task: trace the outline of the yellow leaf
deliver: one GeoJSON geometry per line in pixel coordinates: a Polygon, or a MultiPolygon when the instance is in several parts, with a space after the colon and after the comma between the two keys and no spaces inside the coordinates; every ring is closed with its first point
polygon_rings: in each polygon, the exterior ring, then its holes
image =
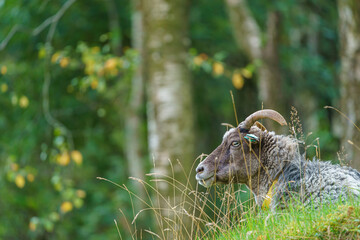
{"type": "Polygon", "coordinates": [[[112,69],[109,71],[109,73],[112,77],[113,76],[117,75],[118,73],[118,69],[116,68],[112,69]]]}
{"type": "Polygon", "coordinates": [[[36,225],[34,222],[30,221],[29,226],[29,228],[31,231],[35,231],[37,226],[36,225]]]}
{"type": "Polygon", "coordinates": [[[19,106],[22,108],[27,108],[29,104],[29,100],[26,96],[22,96],[19,100],[19,106]]]}
{"type": "Polygon", "coordinates": [[[35,179],[34,175],[30,173],[28,174],[27,175],[27,179],[29,182],[33,182],[35,179]]]}
{"type": "Polygon", "coordinates": [[[58,155],[56,160],[59,165],[64,166],[68,165],[70,162],[70,158],[68,152],[64,152],[60,155],[58,155]]]}
{"type": "Polygon", "coordinates": [[[103,67],[101,68],[97,71],[97,75],[100,77],[104,76],[105,71],[103,67]]]}
{"type": "Polygon", "coordinates": [[[61,58],[60,62],[60,66],[63,68],[67,67],[70,61],[68,57],[65,57],[61,58]]]}
{"type": "Polygon", "coordinates": [[[91,53],[95,54],[99,52],[100,50],[101,49],[97,46],[91,48],[91,53]]]}
{"type": "Polygon", "coordinates": [[[25,179],[22,175],[18,174],[19,175],[16,175],[15,179],[15,183],[18,188],[23,188],[25,185],[25,179]]]}
{"type": "Polygon", "coordinates": [[[4,75],[7,73],[7,67],[5,65],[1,67],[1,74],[4,75]]]}
{"type": "Polygon", "coordinates": [[[118,71],[118,69],[116,68],[119,63],[120,65],[120,62],[114,57],[109,59],[105,62],[104,67],[105,72],[111,75],[117,75],[118,71]]]}
{"type": "Polygon", "coordinates": [[[195,57],[194,57],[193,61],[195,65],[200,66],[203,62],[204,61],[202,57],[201,56],[197,56],[195,57]]]}
{"type": "Polygon", "coordinates": [[[83,202],[85,201],[81,200],[83,199],[77,198],[76,199],[75,198],[73,202],[75,207],[78,208],[82,207],[83,206],[83,202]]]}
{"type": "Polygon", "coordinates": [[[4,84],[1,84],[1,92],[5,93],[8,89],[8,85],[6,83],[2,83],[4,84]]]}
{"type": "Polygon", "coordinates": [[[201,53],[199,56],[205,61],[209,58],[208,57],[205,53],[201,53]]]}
{"type": "Polygon", "coordinates": [[[71,152],[71,157],[74,162],[78,165],[81,165],[83,160],[83,158],[81,152],[77,150],[75,150],[71,152]]]}
{"type": "Polygon", "coordinates": [[[59,60],[60,56],[60,54],[61,53],[57,52],[53,54],[51,58],[51,62],[54,63],[55,63],[59,60]]]}
{"type": "Polygon", "coordinates": [[[116,58],[111,58],[109,59],[105,62],[105,68],[110,69],[114,68],[115,66],[116,68],[117,62],[116,58]]]}
{"type": "Polygon", "coordinates": [[[40,59],[43,59],[46,55],[46,51],[44,47],[43,47],[39,50],[38,54],[38,58],[40,59]]]}
{"type": "Polygon", "coordinates": [[[241,74],[246,78],[251,78],[252,76],[252,72],[245,68],[241,69],[241,74]]]}
{"type": "Polygon", "coordinates": [[[60,218],[59,214],[57,212],[53,212],[49,214],[49,219],[54,222],[58,221],[60,218]]]}
{"type": "Polygon", "coordinates": [[[90,84],[90,85],[92,89],[96,89],[98,86],[98,80],[97,79],[93,79],[90,84]]]}
{"type": "Polygon", "coordinates": [[[67,87],[67,91],[68,93],[72,93],[74,91],[74,87],[72,85],[68,85],[67,87]]]}
{"type": "Polygon", "coordinates": [[[64,190],[63,189],[63,185],[59,182],[60,183],[55,183],[54,186],[55,190],[60,191],[64,190]]]}
{"type": "Polygon", "coordinates": [[[224,68],[223,64],[219,62],[215,62],[213,65],[213,73],[216,75],[222,75],[224,72],[224,68]]]}
{"type": "Polygon", "coordinates": [[[13,95],[11,98],[11,102],[14,106],[15,105],[18,103],[18,99],[16,95],[13,95]]]}
{"type": "Polygon", "coordinates": [[[60,208],[63,213],[68,213],[66,212],[72,211],[73,207],[72,203],[68,201],[66,201],[62,203],[60,207],[60,208]]]}
{"type": "Polygon", "coordinates": [[[94,73],[95,65],[95,61],[93,60],[87,60],[85,63],[85,73],[88,75],[90,75],[94,73]]]}
{"type": "Polygon", "coordinates": [[[241,74],[239,73],[234,73],[232,77],[232,82],[234,86],[236,89],[240,89],[242,88],[244,84],[244,80],[241,74]]]}
{"type": "Polygon", "coordinates": [[[15,163],[11,163],[11,167],[12,171],[17,171],[19,169],[19,165],[15,163]]]}
{"type": "Polygon", "coordinates": [[[80,189],[76,191],[76,193],[77,197],[81,198],[85,198],[86,196],[86,192],[83,190],[80,189]]]}

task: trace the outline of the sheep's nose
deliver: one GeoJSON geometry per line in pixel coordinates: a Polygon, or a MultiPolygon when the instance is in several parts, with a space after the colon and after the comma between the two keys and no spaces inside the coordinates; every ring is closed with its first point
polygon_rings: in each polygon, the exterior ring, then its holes
{"type": "Polygon", "coordinates": [[[196,168],[196,172],[199,173],[203,172],[204,171],[204,167],[203,166],[199,166],[196,168]]]}

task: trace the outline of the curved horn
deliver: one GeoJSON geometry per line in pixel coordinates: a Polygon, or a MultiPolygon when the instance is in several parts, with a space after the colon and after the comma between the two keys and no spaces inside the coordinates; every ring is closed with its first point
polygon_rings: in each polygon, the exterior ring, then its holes
{"type": "Polygon", "coordinates": [[[277,122],[281,125],[287,125],[286,121],[283,116],[279,113],[273,110],[269,109],[263,109],[265,110],[260,110],[254,113],[249,116],[241,123],[239,125],[240,128],[245,130],[249,130],[254,123],[258,120],[260,119],[267,118],[271,119],[277,122]]]}

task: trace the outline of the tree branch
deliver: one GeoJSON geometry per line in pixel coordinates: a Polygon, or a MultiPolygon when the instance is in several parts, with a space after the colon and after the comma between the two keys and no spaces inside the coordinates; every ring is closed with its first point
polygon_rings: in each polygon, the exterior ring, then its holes
{"type": "Polygon", "coordinates": [[[43,30],[49,25],[51,26],[47,35],[45,46],[46,48],[46,52],[44,72],[44,80],[42,92],[43,102],[42,106],[44,114],[46,120],[51,126],[60,128],[64,132],[67,137],[67,139],[69,150],[72,150],[74,147],[72,134],[70,130],[66,128],[67,127],[54,117],[52,115],[50,111],[49,91],[51,80],[50,62],[52,51],[51,43],[55,32],[56,27],[59,21],[65,12],[76,0],[68,0],[56,14],[46,20],[37,28],[33,31],[33,35],[39,34],[43,30]]]}
{"type": "Polygon", "coordinates": [[[68,0],[60,9],[56,14],[48,18],[41,24],[36,28],[33,30],[32,35],[35,36],[42,32],[43,30],[51,24],[58,22],[63,15],[66,11],[76,0],[68,0]]]}
{"type": "Polygon", "coordinates": [[[18,24],[14,25],[6,37],[0,44],[0,51],[1,51],[6,47],[8,43],[15,34],[20,28],[18,24]]]}

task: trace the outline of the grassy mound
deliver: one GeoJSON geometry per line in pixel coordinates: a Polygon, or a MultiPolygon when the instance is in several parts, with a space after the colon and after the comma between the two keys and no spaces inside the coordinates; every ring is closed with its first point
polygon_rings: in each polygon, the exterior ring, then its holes
{"type": "Polygon", "coordinates": [[[255,239],[259,240],[270,239],[360,239],[360,201],[352,201],[344,204],[324,205],[320,208],[316,209],[302,208],[304,209],[292,208],[274,213],[267,211],[263,211],[257,214],[250,212],[237,228],[226,231],[221,231],[220,235],[217,239],[255,239]]]}

